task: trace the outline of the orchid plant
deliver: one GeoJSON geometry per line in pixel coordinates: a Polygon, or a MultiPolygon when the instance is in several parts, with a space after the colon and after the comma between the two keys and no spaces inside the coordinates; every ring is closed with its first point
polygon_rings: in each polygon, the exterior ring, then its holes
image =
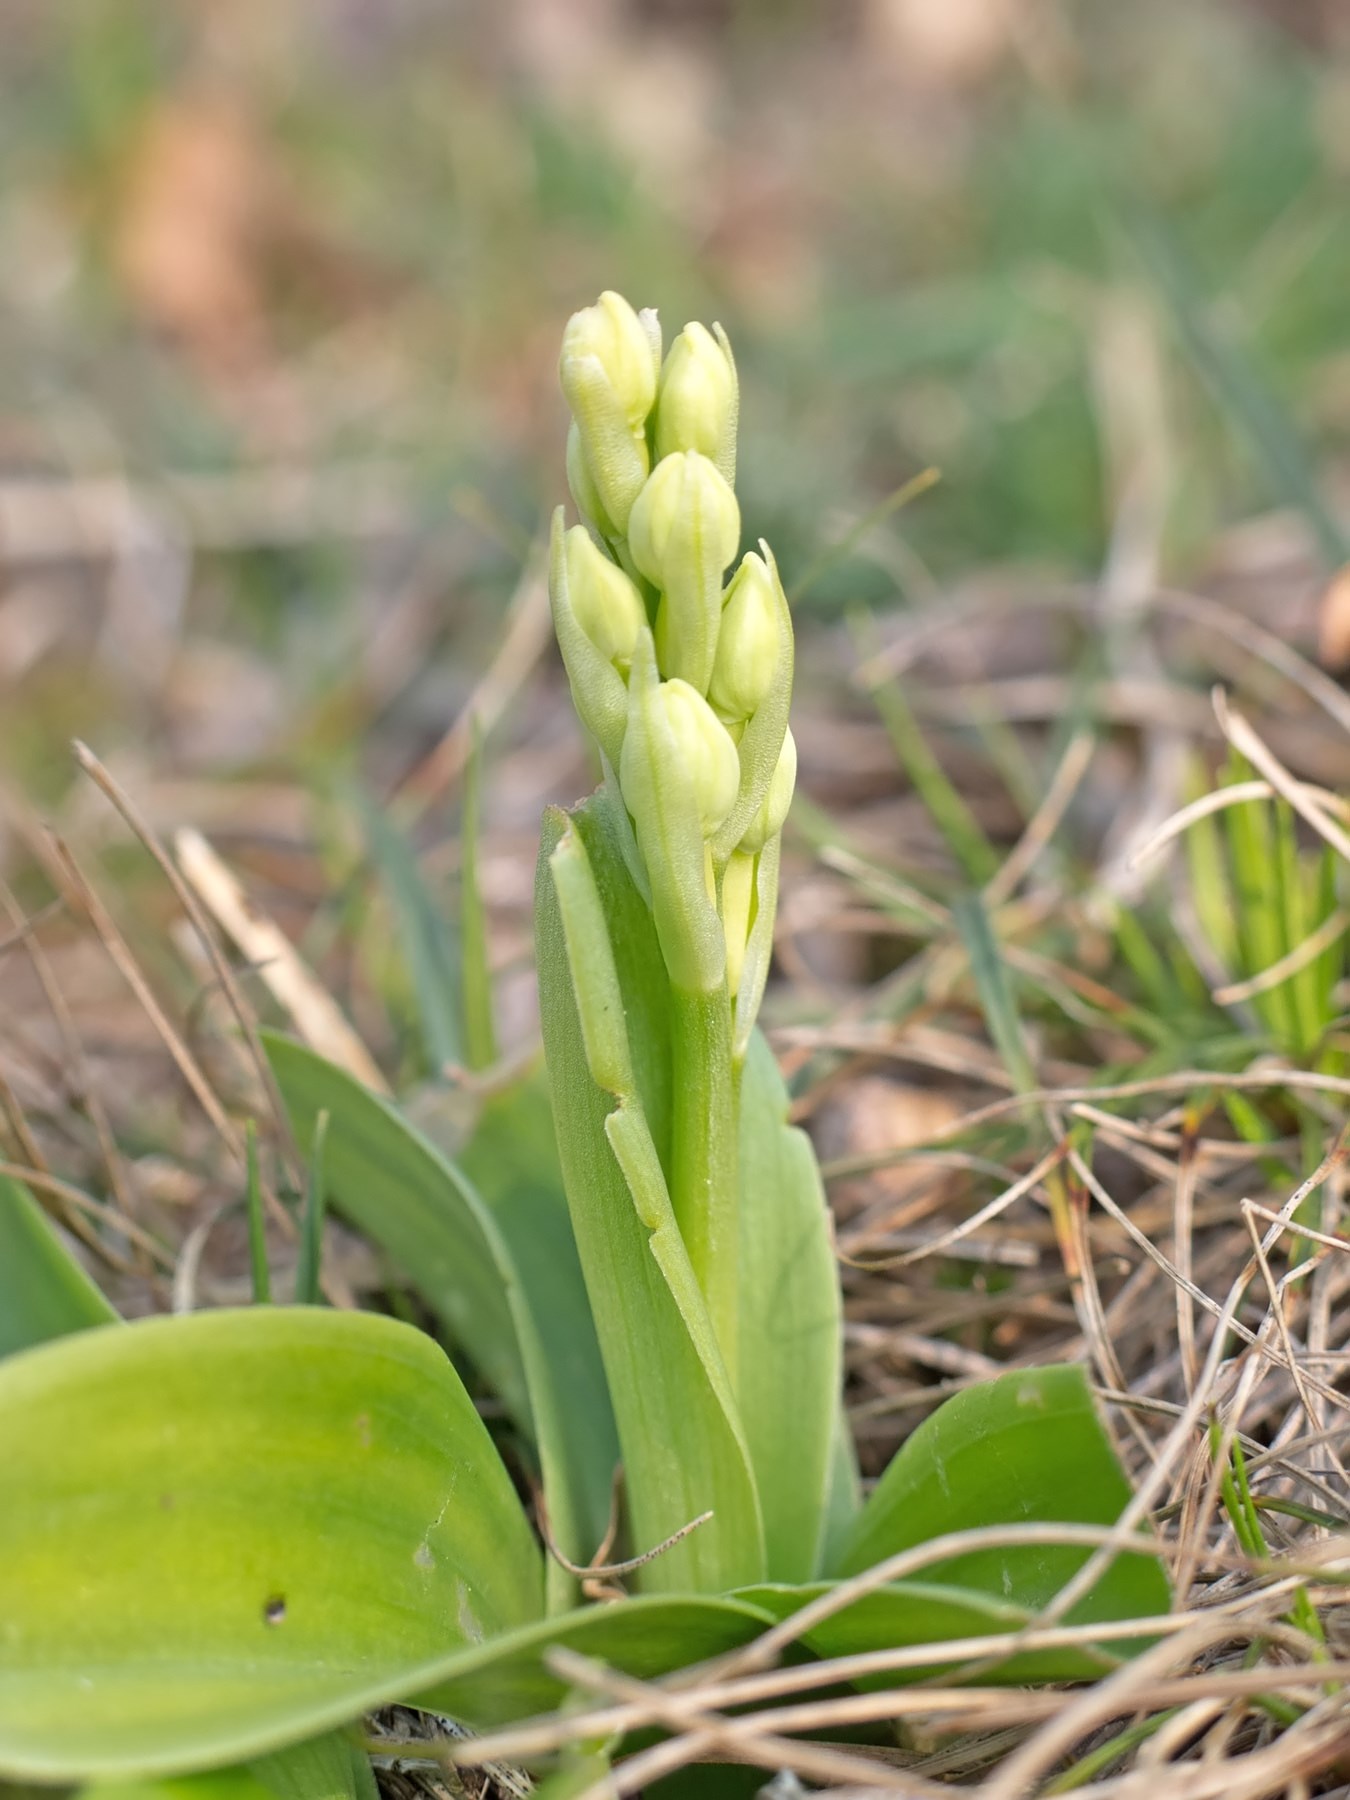
{"type": "MultiPolygon", "coordinates": [[[[479,1730],[567,1705],[562,1647],[647,1679],[736,1650],[784,1619],[803,1659],[933,1643],[949,1666],[962,1638],[1020,1630],[1072,1582],[1070,1620],[1104,1628],[1057,1650],[1004,1656],[987,1680],[1089,1677],[1131,1650],[1109,1627],[1167,1610],[1167,1579],[1144,1539],[1099,1553],[1062,1526],[1112,1527],[1131,1496],[1081,1369],[1022,1369],[951,1398],[912,1434],[863,1502],[843,1406],[840,1289],[820,1175],[757,1021],[771,959],[781,836],[795,781],[791,613],[768,545],[744,553],[735,485],[738,381],[726,334],[689,324],[664,353],[658,319],[608,292],[567,325],[560,374],[572,415],[566,466],[580,521],[554,517],[549,571],[553,618],[577,713],[596,744],[604,779],[591,799],[545,818],[537,882],[537,943],[547,1085],[530,1078],[492,1094],[454,1161],[389,1103],[307,1048],[274,1034],[265,1046],[298,1141],[317,1144],[313,1186],[374,1241],[422,1297],[455,1361],[425,1331],[377,1314],[272,1304],[118,1323],[22,1185],[0,1185],[0,1778],[154,1792],[322,1797],[373,1792],[364,1717],[396,1700],[479,1730]],[[490,1433],[459,1372],[493,1395],[502,1423],[490,1433]]],[[[554,1772],[557,1791],[603,1792],[620,1740],[554,1772]]]]}

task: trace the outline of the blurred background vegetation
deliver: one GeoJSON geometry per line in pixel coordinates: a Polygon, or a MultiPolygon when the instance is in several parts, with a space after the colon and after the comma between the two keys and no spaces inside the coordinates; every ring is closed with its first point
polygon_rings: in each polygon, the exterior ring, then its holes
{"type": "MultiPolygon", "coordinates": [[[[463,517],[457,587],[490,613],[559,493],[560,408],[552,368],[561,319],[605,285],[660,307],[671,330],[693,315],[723,318],[744,366],[746,513],[799,571],[834,531],[930,463],[944,475],[885,556],[853,558],[814,587],[819,606],[893,599],[995,560],[1091,574],[1105,557],[1117,506],[1104,399],[1141,308],[1158,307],[1171,473],[1165,558],[1173,575],[1191,572],[1223,524],[1289,496],[1187,336],[1187,308],[1249,368],[1317,463],[1349,442],[1350,68],[1335,4],[1058,0],[517,0],[495,6],[411,0],[5,0],[0,125],[6,179],[0,201],[0,453],[7,476],[216,477],[285,464],[324,476],[311,493],[220,567],[208,556],[182,603],[229,638],[306,643],[288,672],[311,688],[357,647],[337,620],[364,583],[382,508],[407,509],[435,529],[463,517]]],[[[242,514],[288,511],[277,486],[232,498],[242,514]]]]}
{"type": "MultiPolygon", "coordinates": [[[[744,518],[777,549],[803,627],[803,786],[841,817],[906,788],[869,701],[845,680],[872,631],[993,593],[1024,603],[1068,583],[1196,587],[1335,662],[1350,638],[1335,590],[1350,432],[1350,31],[1336,0],[563,0],[183,0],[0,0],[0,764],[11,850],[3,862],[27,906],[50,897],[29,860],[36,807],[53,808],[149,909],[132,934],[173,910],[145,862],[91,821],[101,803],[75,777],[69,738],[92,742],[163,831],[194,822],[210,833],[362,1020],[365,989],[423,985],[394,968],[362,869],[402,854],[369,825],[370,804],[397,796],[436,905],[453,884],[464,721],[496,656],[483,868],[497,970],[528,985],[528,876],[540,800],[583,792],[589,776],[551,661],[530,556],[563,489],[556,349],[565,316],[608,285],[661,310],[669,333],[691,316],[724,321],[742,366],[744,518]],[[887,505],[930,466],[942,479],[903,511],[887,505]]],[[[938,718],[958,781],[995,839],[1017,834],[1052,767],[1064,683],[984,721],[999,777],[970,777],[970,706],[958,693],[938,718]],[[1030,718],[1049,727],[1030,757],[995,726],[1030,718]]],[[[1052,674],[1056,681],[1096,650],[1013,605],[1010,625],[948,655],[947,675],[1052,674]]],[[[877,813],[871,840],[934,865],[948,853],[915,809],[877,813]]],[[[1099,824],[1138,765],[1105,758],[1094,779],[1099,824]]],[[[1345,763],[1340,745],[1304,766],[1330,780],[1345,763]]],[[[1186,675],[1197,718],[1212,668],[1186,675]]]]}

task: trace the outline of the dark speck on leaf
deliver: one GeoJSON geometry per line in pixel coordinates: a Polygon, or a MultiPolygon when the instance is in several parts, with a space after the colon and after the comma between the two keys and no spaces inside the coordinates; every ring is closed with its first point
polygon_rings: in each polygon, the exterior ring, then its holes
{"type": "Polygon", "coordinates": [[[273,1595],[264,1602],[263,1611],[263,1619],[265,1624],[269,1626],[279,1625],[286,1617],[286,1602],[284,1596],[278,1595],[273,1595]]]}

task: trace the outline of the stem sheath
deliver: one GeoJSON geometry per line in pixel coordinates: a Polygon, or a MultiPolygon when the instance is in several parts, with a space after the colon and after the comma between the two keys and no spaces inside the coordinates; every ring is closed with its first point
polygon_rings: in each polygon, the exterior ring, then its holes
{"type": "Polygon", "coordinates": [[[739,1295],[738,1086],[733,1068],[730,1005],[724,985],[711,992],[687,991],[672,987],[673,1121],[671,1160],[671,1195],[676,1217],[705,1300],[732,1384],[736,1381],[739,1295]]]}

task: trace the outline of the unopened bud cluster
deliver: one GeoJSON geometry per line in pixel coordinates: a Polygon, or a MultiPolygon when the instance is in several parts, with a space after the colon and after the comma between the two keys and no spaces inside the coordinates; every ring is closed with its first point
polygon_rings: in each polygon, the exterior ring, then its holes
{"type": "Polygon", "coordinates": [[[792,626],[781,582],[768,546],[747,553],[728,580],[742,534],[734,481],[739,389],[730,344],[720,326],[687,325],[664,356],[656,312],[635,310],[609,291],[570,320],[564,336],[559,375],[572,415],[567,448],[568,484],[585,523],[566,528],[561,507],[554,523],[549,595],[577,710],[599,744],[632,824],[668,969],[677,984],[706,989],[726,981],[735,997],[755,924],[770,925],[776,887],[776,845],[795,785],[796,753],[787,726],[793,667],[792,626]]]}

